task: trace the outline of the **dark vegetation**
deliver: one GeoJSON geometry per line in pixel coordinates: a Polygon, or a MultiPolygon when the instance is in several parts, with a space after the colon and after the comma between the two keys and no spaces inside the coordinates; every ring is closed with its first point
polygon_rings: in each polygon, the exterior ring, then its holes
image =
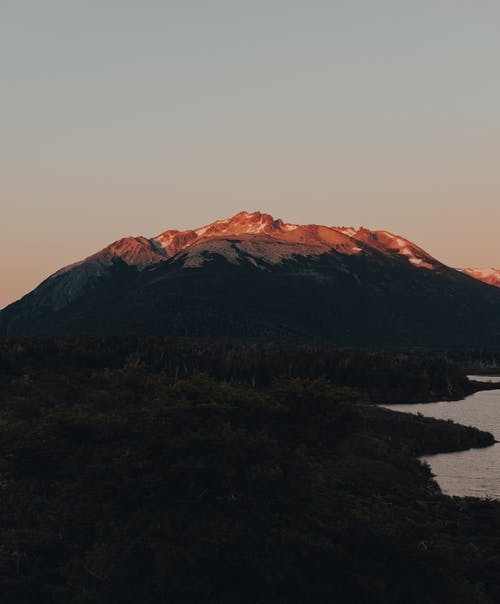
{"type": "Polygon", "coordinates": [[[120,334],[165,334],[183,337],[230,338],[268,338],[332,344],[336,346],[487,346],[500,348],[500,290],[444,266],[429,271],[414,267],[406,258],[375,254],[354,256],[333,252],[311,257],[298,256],[277,265],[262,263],[256,268],[254,259],[244,251],[238,238],[226,241],[229,250],[239,258],[239,264],[228,263],[223,256],[207,253],[204,266],[197,268],[185,268],[182,254],[143,271],[138,271],[117,259],[103,278],[80,277],[87,281],[80,297],[64,304],[68,288],[81,287],[79,279],[54,295],[67,274],[48,280],[41,287],[0,312],[0,336],[38,336],[76,334],[111,335],[120,334]]]}
{"type": "Polygon", "coordinates": [[[366,400],[378,402],[423,402],[432,400],[459,399],[475,390],[466,378],[464,373],[495,373],[495,368],[500,367],[500,353],[494,351],[446,349],[441,350],[413,349],[342,349],[309,344],[295,345],[282,341],[216,340],[129,336],[123,337],[8,338],[0,339],[0,368],[13,374],[21,374],[28,368],[45,369],[61,372],[83,368],[90,369],[121,368],[127,365],[141,365],[147,370],[176,380],[202,373],[231,384],[254,387],[269,386],[277,377],[314,379],[325,378],[337,385],[357,388],[366,400]]]}
{"type": "Polygon", "coordinates": [[[414,391],[416,399],[442,394],[456,396],[468,387],[457,356],[451,363],[448,353],[342,351],[272,344],[181,341],[157,338],[8,340],[0,341],[0,601],[4,604],[58,604],[311,603],[492,603],[500,601],[500,502],[443,497],[418,455],[492,444],[492,436],[470,427],[393,412],[368,403],[372,400],[395,400],[414,391]]]}

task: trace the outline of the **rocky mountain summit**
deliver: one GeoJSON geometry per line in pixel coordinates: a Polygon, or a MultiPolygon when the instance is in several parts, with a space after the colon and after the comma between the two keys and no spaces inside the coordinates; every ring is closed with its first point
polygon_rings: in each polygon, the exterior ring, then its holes
{"type": "Polygon", "coordinates": [[[0,312],[0,335],[156,333],[192,336],[321,338],[338,344],[385,343],[407,345],[469,343],[485,343],[500,338],[500,294],[498,272],[451,269],[404,237],[385,231],[362,228],[290,224],[261,212],[241,212],[232,217],[190,231],[167,230],[152,238],[126,237],[81,261],[59,270],[26,296],[0,312]]]}

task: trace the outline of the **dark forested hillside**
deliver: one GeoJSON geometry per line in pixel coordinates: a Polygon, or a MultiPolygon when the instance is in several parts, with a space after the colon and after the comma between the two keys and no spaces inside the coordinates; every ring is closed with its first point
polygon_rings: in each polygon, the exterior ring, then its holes
{"type": "Polygon", "coordinates": [[[184,268],[184,257],[177,257],[139,272],[118,259],[107,269],[105,275],[91,280],[77,298],[62,304],[59,280],[66,278],[66,273],[52,278],[24,298],[0,312],[0,336],[106,335],[142,334],[216,338],[279,338],[291,341],[327,343],[343,346],[500,346],[500,290],[444,266],[429,270],[414,267],[404,258],[380,255],[353,257],[333,252],[312,258],[296,257],[275,265],[254,266],[251,259],[238,248],[239,240],[226,241],[228,247],[240,255],[238,266],[215,254],[209,255],[202,267],[184,268]]]}
{"type": "Polygon", "coordinates": [[[500,599],[500,503],[444,497],[416,455],[492,444],[492,435],[446,422],[398,413],[366,404],[370,391],[393,397],[411,377],[421,396],[430,383],[464,386],[464,375],[441,354],[329,351],[268,345],[196,342],[132,338],[112,340],[3,340],[0,346],[0,587],[3,604],[55,604],[274,603],[332,602],[349,603],[494,603],[500,599]]]}

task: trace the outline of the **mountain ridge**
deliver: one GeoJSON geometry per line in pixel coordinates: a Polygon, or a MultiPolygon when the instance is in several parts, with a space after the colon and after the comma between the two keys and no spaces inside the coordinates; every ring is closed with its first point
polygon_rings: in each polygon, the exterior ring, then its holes
{"type": "Polygon", "coordinates": [[[467,268],[459,269],[470,276],[483,282],[492,285],[496,287],[500,287],[500,269],[491,268],[471,268],[467,268]]]}
{"type": "Polygon", "coordinates": [[[187,231],[167,230],[150,239],[143,237],[125,237],[81,261],[59,270],[21,299],[0,312],[0,335],[43,335],[85,333],[155,333],[207,337],[274,337],[321,338],[341,344],[372,342],[412,344],[439,343],[440,323],[446,333],[443,342],[485,342],[500,336],[500,289],[481,282],[466,273],[447,266],[407,239],[386,231],[374,231],[364,228],[289,224],[260,212],[241,212],[232,217],[187,231]]]}
{"type": "MultiPolygon", "coordinates": [[[[60,269],[48,277],[45,281],[88,263],[97,263],[103,266],[109,266],[118,258],[127,264],[141,270],[170,258],[210,239],[266,235],[283,244],[297,245],[296,250],[288,249],[288,256],[301,251],[304,255],[319,254],[334,249],[346,254],[362,253],[367,248],[359,246],[364,243],[369,249],[406,257],[415,266],[431,269],[443,264],[416,244],[403,237],[384,230],[371,230],[364,227],[326,226],[314,224],[303,225],[287,223],[259,211],[253,212],[242,211],[227,219],[218,220],[199,228],[183,230],[169,229],[154,237],[134,236],[123,237],[85,258],[60,269]]],[[[456,268],[461,272],[488,284],[500,287],[500,269],[456,268]]],[[[284,253],[273,259],[281,262],[287,255],[283,248],[284,253]]]]}

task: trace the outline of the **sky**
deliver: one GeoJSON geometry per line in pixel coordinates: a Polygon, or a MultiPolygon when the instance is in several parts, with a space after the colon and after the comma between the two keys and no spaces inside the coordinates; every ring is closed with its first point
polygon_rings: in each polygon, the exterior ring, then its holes
{"type": "Polygon", "coordinates": [[[0,240],[0,307],[18,298],[58,268],[83,258],[126,235],[154,236],[167,229],[196,227],[244,210],[261,210],[290,222],[384,229],[404,235],[450,266],[500,266],[500,2],[490,0],[140,0],[0,0],[0,202],[2,230],[0,240]]]}

